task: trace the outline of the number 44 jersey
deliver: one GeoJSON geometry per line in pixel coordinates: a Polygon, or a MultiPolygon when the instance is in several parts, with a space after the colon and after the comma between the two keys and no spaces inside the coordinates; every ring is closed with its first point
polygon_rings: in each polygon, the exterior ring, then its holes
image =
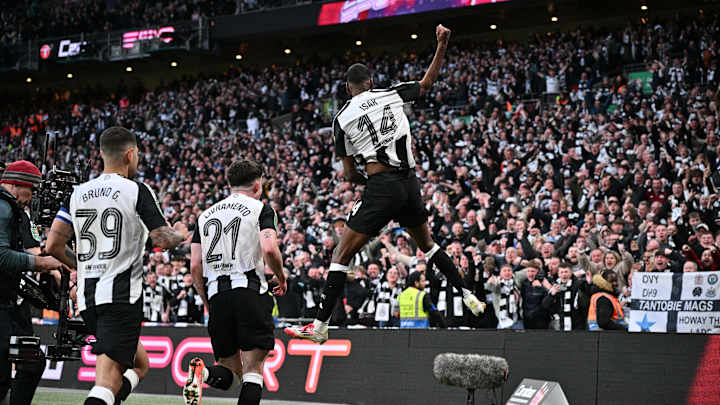
{"type": "Polygon", "coordinates": [[[265,229],[277,230],[277,218],[274,210],[268,205],[258,200],[239,193],[235,193],[205,210],[200,216],[193,235],[192,243],[201,243],[202,253],[203,276],[207,278],[207,295],[209,300],[216,293],[236,288],[248,288],[263,294],[267,292],[268,287],[264,272],[265,268],[260,242],[260,232],[265,229]]]}
{"type": "Polygon", "coordinates": [[[71,197],[69,210],[63,208],[57,213],[57,218],[73,226],[76,242],[77,258],[78,306],[81,311],[98,305],[112,303],[127,303],[134,304],[141,295],[143,271],[143,255],[149,231],[167,225],[154,194],[146,184],[128,179],[117,174],[102,174],[97,178],[76,187],[71,197]]]}
{"type": "Polygon", "coordinates": [[[420,87],[418,82],[408,82],[386,89],[372,89],[359,94],[348,101],[337,114],[333,122],[333,131],[335,139],[335,149],[337,157],[353,156],[358,163],[362,165],[371,162],[379,162],[389,166],[404,169],[413,168],[415,164],[411,149],[412,143],[409,122],[403,110],[404,103],[416,100],[420,94],[420,87]]]}

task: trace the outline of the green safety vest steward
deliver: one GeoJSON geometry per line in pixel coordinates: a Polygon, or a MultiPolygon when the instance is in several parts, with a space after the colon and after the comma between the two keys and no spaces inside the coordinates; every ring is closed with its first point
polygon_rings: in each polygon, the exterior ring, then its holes
{"type": "Polygon", "coordinates": [[[424,328],[429,326],[428,312],[425,311],[423,307],[423,300],[426,293],[417,289],[414,287],[409,287],[398,296],[398,301],[400,312],[400,326],[403,328],[424,328]]]}

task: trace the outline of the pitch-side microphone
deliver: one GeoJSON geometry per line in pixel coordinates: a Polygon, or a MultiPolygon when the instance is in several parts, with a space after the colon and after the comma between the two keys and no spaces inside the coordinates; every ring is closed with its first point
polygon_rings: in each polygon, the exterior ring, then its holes
{"type": "Polygon", "coordinates": [[[442,384],[464,388],[468,390],[467,404],[474,404],[474,393],[475,389],[493,390],[502,386],[507,380],[509,369],[506,359],[494,356],[471,354],[442,353],[436,356],[434,360],[433,373],[436,380],[442,384]]]}

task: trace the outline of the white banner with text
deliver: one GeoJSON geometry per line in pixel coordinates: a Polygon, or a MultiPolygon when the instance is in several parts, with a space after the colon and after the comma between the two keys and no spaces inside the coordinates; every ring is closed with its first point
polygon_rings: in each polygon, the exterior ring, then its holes
{"type": "Polygon", "coordinates": [[[720,286],[720,272],[668,273],[646,273],[636,272],[633,277],[629,331],[634,332],[666,332],[689,333],[709,333],[715,329],[720,328],[720,295],[718,290],[720,286]]]}

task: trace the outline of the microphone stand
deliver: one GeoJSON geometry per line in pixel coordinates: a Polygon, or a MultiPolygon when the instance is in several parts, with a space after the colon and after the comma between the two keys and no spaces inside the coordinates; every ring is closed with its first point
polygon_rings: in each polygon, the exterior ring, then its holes
{"type": "MultiPolygon", "coordinates": [[[[475,388],[467,388],[467,390],[466,405],[475,405],[475,388]]],[[[491,405],[496,405],[496,399],[497,401],[495,390],[493,388],[492,393],[491,405]]],[[[490,394],[489,389],[486,393],[490,394]]]]}
{"type": "Polygon", "coordinates": [[[467,396],[466,405],[475,405],[475,389],[470,388],[468,389],[467,390],[467,396]]]}

